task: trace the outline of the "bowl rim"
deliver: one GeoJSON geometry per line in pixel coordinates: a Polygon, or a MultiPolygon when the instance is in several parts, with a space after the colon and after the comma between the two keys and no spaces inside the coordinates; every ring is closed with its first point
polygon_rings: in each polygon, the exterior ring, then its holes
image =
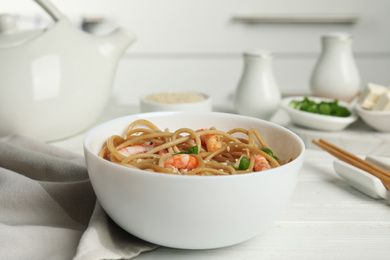
{"type": "MultiPolygon", "coordinates": [[[[273,172],[281,170],[279,168],[285,168],[292,164],[303,162],[306,147],[302,139],[295,133],[287,128],[272,122],[252,117],[222,112],[208,112],[186,111],[164,111],[160,112],[150,112],[138,114],[134,114],[120,117],[109,120],[94,127],[87,132],[84,137],[83,142],[84,157],[87,158],[87,154],[89,154],[103,163],[122,170],[129,169],[128,167],[110,162],[100,157],[91,150],[88,144],[94,133],[110,124],[124,120],[128,118],[138,117],[139,119],[145,117],[157,115],[160,116],[176,114],[204,114],[202,115],[212,114],[220,116],[230,116],[238,118],[244,118],[255,121],[262,121],[286,132],[293,136],[294,136],[301,148],[300,154],[292,161],[278,167],[260,173],[263,175],[276,174],[273,172]]],[[[241,178],[248,178],[251,176],[259,176],[258,172],[254,172],[242,174],[231,175],[209,176],[187,175],[170,174],[136,169],[131,169],[132,172],[139,174],[146,174],[150,176],[166,176],[163,178],[178,178],[182,180],[185,178],[197,178],[200,180],[230,179],[241,178]]]]}
{"type": "Polygon", "coordinates": [[[351,113],[352,114],[347,117],[341,117],[326,115],[319,114],[295,109],[289,106],[290,101],[295,99],[300,100],[306,97],[310,99],[317,101],[315,102],[322,101],[332,101],[336,99],[318,97],[306,95],[304,96],[290,96],[282,99],[281,104],[280,102],[281,107],[287,111],[288,112],[293,113],[296,115],[300,115],[304,116],[308,118],[319,119],[323,121],[332,122],[343,123],[347,124],[356,121],[358,117],[355,112],[352,105],[340,100],[339,99],[339,104],[340,104],[348,108],[348,109],[351,113]]]}
{"type": "Polygon", "coordinates": [[[358,102],[355,107],[356,112],[360,115],[375,116],[383,116],[390,115],[390,110],[374,110],[364,109],[358,102]]]}

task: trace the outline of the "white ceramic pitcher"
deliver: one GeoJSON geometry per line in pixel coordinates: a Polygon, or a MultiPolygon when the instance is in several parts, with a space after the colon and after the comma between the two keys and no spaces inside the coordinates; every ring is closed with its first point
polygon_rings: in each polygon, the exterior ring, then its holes
{"type": "Polygon", "coordinates": [[[358,95],[360,88],[360,75],[353,56],[352,47],[352,38],[349,34],[343,33],[330,33],[322,37],[322,52],[316,64],[311,76],[310,83],[311,90],[313,95],[316,96],[331,98],[342,100],[348,102],[358,95]]]}
{"type": "Polygon", "coordinates": [[[41,30],[22,32],[15,29],[12,17],[5,15],[0,16],[0,136],[19,134],[46,141],[68,137],[81,131],[92,125],[102,113],[111,95],[111,88],[119,59],[127,48],[135,39],[134,35],[120,28],[105,36],[96,36],[85,32],[76,27],[47,0],[34,0],[54,19],[54,24],[48,28],[41,30]]]}
{"type": "Polygon", "coordinates": [[[245,51],[243,55],[244,61],[244,67],[235,95],[235,104],[234,104],[236,112],[242,115],[250,116],[267,120],[270,120],[279,107],[279,104],[281,100],[281,94],[273,73],[272,63],[273,57],[270,51],[259,49],[257,50],[251,50],[245,51]]]}

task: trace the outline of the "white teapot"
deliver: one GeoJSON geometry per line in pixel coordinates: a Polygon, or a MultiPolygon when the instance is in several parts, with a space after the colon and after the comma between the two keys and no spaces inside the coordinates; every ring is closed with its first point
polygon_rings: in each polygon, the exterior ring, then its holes
{"type": "Polygon", "coordinates": [[[45,141],[60,139],[79,133],[89,127],[98,119],[109,100],[111,93],[111,88],[119,59],[127,48],[135,39],[134,35],[119,28],[105,36],[98,36],[87,33],[76,27],[47,0],[34,0],[54,19],[54,24],[48,28],[41,30],[20,32],[16,31],[12,17],[5,15],[0,16],[0,137],[12,134],[20,134],[45,141]]]}

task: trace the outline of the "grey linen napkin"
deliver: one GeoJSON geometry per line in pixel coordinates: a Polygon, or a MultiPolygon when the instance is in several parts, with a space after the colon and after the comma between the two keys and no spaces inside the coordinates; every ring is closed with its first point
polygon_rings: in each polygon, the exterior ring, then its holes
{"type": "Polygon", "coordinates": [[[96,260],[105,259],[130,259],[145,251],[154,250],[157,246],[141,240],[129,234],[116,225],[106,214],[97,201],[89,180],[83,157],[57,147],[21,136],[17,135],[0,139],[0,259],[31,259],[53,259],[96,260]]]}

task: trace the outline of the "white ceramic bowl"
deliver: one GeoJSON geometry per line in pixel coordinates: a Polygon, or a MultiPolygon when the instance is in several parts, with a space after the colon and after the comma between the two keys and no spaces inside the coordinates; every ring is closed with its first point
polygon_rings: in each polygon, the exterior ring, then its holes
{"type": "Polygon", "coordinates": [[[356,104],[355,109],[359,117],[368,125],[372,128],[378,131],[383,132],[390,132],[390,111],[379,111],[369,110],[362,108],[360,104],[356,104]]]}
{"type": "MultiPolygon", "coordinates": [[[[349,104],[341,101],[339,101],[339,104],[347,107],[350,111],[351,115],[347,117],[339,117],[324,115],[303,111],[290,107],[289,105],[292,100],[303,100],[304,96],[285,97],[281,102],[280,105],[289,115],[291,119],[294,124],[302,126],[313,129],[325,131],[340,131],[344,129],[357,120],[358,117],[354,111],[349,104]]],[[[332,99],[315,97],[309,97],[308,98],[317,102],[324,101],[332,101],[332,99]]]]}
{"type": "Polygon", "coordinates": [[[163,246],[187,249],[202,249],[223,247],[239,243],[258,235],[272,223],[288,202],[294,190],[303,161],[305,147],[303,141],[295,134],[289,130],[276,124],[259,119],[237,115],[212,112],[158,112],[131,115],[113,120],[96,127],[86,134],[84,141],[84,151],[90,179],[95,192],[102,206],[111,218],[126,231],[144,240],[163,246]],[[97,155],[105,141],[112,135],[122,135],[129,124],[136,119],[148,119],[162,129],[168,128],[172,131],[184,127],[197,129],[214,126],[224,131],[237,127],[247,128],[254,127],[258,130],[268,145],[279,158],[286,160],[293,157],[293,161],[280,167],[262,172],[230,176],[189,176],[165,174],[132,169],[104,160],[97,155]]]}
{"type": "Polygon", "coordinates": [[[172,111],[201,111],[208,112],[212,111],[212,102],[211,97],[207,95],[202,93],[180,92],[164,92],[164,94],[176,94],[178,93],[183,94],[183,93],[191,95],[193,94],[200,95],[205,97],[205,99],[200,101],[188,103],[170,103],[156,102],[145,99],[150,95],[155,94],[161,94],[159,93],[150,93],[141,97],[140,100],[140,108],[141,112],[149,112],[172,111]]]}

